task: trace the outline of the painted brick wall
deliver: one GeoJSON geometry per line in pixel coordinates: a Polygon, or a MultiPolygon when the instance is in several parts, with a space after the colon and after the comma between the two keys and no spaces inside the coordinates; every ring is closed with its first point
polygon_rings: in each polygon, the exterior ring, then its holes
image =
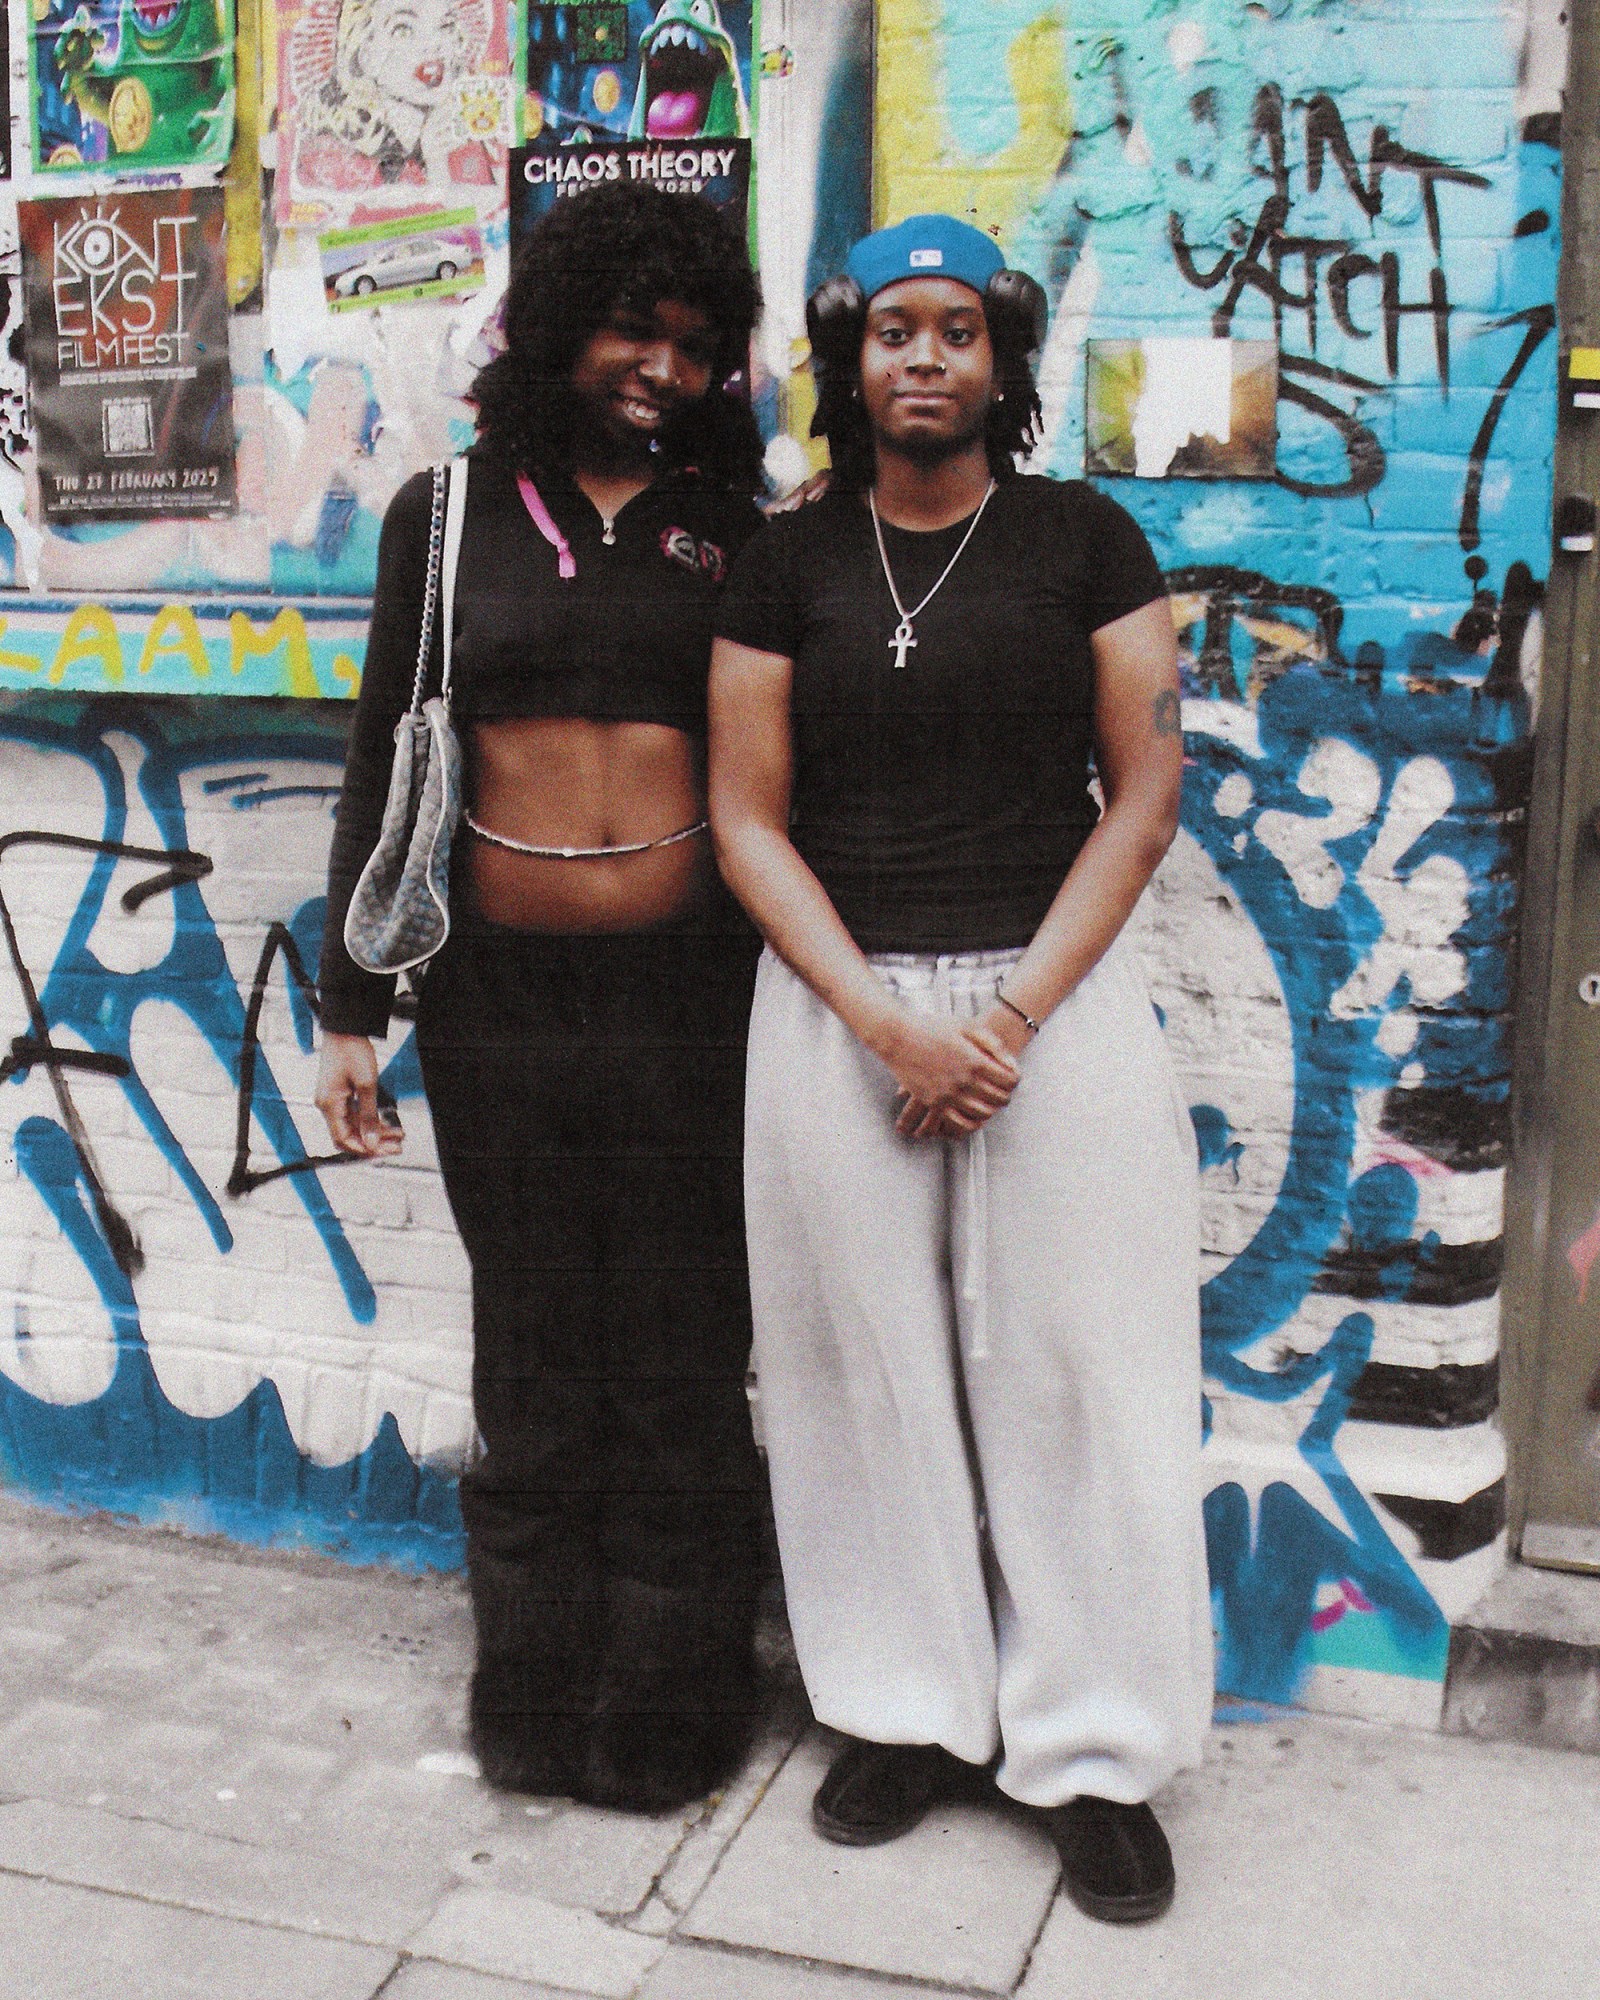
{"type": "MultiPolygon", "coordinates": [[[[1560,38],[1554,12],[1482,0],[1192,0],[879,0],[877,170],[882,219],[935,205],[975,215],[1051,292],[1043,465],[1063,477],[1081,470],[1084,338],[1228,332],[1281,345],[1278,482],[1116,481],[1167,565],[1183,630],[1189,770],[1184,833],[1141,914],[1153,984],[1188,1085],[1205,1164],[1208,1513],[1224,1686],[1238,1694],[1433,1718],[1448,1626],[1501,1560],[1503,1448],[1494,1421],[1511,950],[1549,518],[1560,38]]],[[[408,1031],[390,1035],[388,1075],[409,1129],[406,1162],[375,1169],[323,1163],[303,978],[314,970],[321,876],[347,715],[333,704],[24,695],[0,707],[0,887],[11,963],[0,984],[0,1480],[38,1493],[413,1563],[460,1559],[453,1479],[469,1442],[466,1272],[435,1175],[408,1031]]],[[[815,250],[841,201],[821,90],[795,124],[780,166],[815,250]]],[[[786,326],[816,274],[795,240],[781,290],[786,326]]],[[[803,56],[803,0],[774,9],[803,56]]]]}
{"type": "Polygon", "coordinates": [[[409,1027],[392,1026],[385,1075],[408,1127],[405,1161],[378,1169],[327,1161],[327,1136],[310,1101],[315,1069],[306,981],[315,972],[326,856],[349,711],[333,704],[28,696],[0,708],[0,901],[11,965],[0,990],[0,1124],[7,1150],[0,1186],[0,1474],[29,1490],[251,1538],[302,1539],[358,1556],[447,1565],[461,1556],[454,1478],[471,1439],[468,1273],[438,1178],[409,1027]]]}
{"type": "Polygon", "coordinates": [[[1472,0],[1274,0],[1258,7],[1197,0],[885,0],[880,9],[878,196],[881,219],[946,206],[989,227],[1052,294],[1043,465],[1062,477],[1082,473],[1085,338],[1205,335],[1276,341],[1280,358],[1276,482],[1107,481],[1147,528],[1169,574],[1182,633],[1188,758],[1184,831],[1141,913],[1152,983],[1194,1107],[1205,1179],[1208,1520],[1223,1688],[1249,1698],[1292,1698],[1427,1719],[1436,1715],[1447,1627],[1502,1560],[1504,1452],[1495,1420],[1510,985],[1551,479],[1560,40],[1556,11],[1472,0]]]}

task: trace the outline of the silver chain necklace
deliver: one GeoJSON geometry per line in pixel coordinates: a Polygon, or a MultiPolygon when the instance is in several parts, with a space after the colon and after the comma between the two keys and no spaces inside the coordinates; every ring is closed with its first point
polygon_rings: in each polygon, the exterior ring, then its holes
{"type": "Polygon", "coordinates": [[[869,506],[882,569],[899,621],[887,648],[896,654],[895,669],[905,668],[907,651],[917,647],[913,624],[947,580],[970,541],[996,488],[996,482],[991,478],[982,500],[956,550],[932,587],[909,613],[899,595],[888,559],[874,492],[869,488],[869,506]]]}

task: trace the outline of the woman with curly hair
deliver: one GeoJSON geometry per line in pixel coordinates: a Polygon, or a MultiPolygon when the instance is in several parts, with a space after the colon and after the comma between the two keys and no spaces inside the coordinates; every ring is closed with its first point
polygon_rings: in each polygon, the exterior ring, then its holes
{"type": "MultiPolygon", "coordinates": [[[[744,365],[759,296],[738,232],[704,200],[622,183],[561,200],[534,229],[514,272],[504,315],[507,349],[482,370],[454,615],[453,704],[466,758],[466,806],[451,870],[451,935],[419,988],[417,1042],[443,1178],[473,1268],[474,1408],[485,1451],[461,1484],[478,1652],[469,1705],[471,1740],[491,1784],[633,1810],[661,1811],[704,1795],[737,1765],[751,1718],[757,1474],[744,1386],[750,1328],[739,1178],[743,1048],[756,941],[717,879],[705,826],[706,683],[714,606],[730,559],[758,525],[759,438],[746,404],[722,385],[744,365]]],[[[397,492],[383,526],[371,635],[333,846],[320,982],[325,1049],[318,1101],[341,1148],[377,1158],[400,1144],[380,1117],[374,1047],[390,1017],[394,982],[358,970],[343,948],[344,910],[380,826],[393,731],[409,697],[428,560],[430,479],[422,474],[397,492]]]]}

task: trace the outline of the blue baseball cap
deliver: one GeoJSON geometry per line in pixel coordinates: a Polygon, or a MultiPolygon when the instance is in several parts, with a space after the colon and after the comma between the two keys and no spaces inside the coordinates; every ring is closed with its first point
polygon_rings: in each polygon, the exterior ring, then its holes
{"type": "Polygon", "coordinates": [[[907,279],[941,277],[960,282],[982,295],[992,277],[1004,268],[1005,258],[996,243],[981,230],[942,213],[914,215],[896,225],[876,231],[856,243],[846,258],[845,274],[857,283],[867,301],[888,285],[907,279]]]}

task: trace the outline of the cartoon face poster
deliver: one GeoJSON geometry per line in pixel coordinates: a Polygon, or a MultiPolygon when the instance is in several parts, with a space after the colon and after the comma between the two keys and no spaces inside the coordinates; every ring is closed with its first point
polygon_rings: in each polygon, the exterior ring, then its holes
{"type": "Polygon", "coordinates": [[[508,134],[510,59],[506,0],[280,0],[278,215],[283,222],[317,223],[377,206],[415,205],[417,194],[469,196],[480,210],[500,205],[508,134]]]}
{"type": "Polygon", "coordinates": [[[231,514],[236,507],[235,436],[228,340],[223,193],[217,187],[136,192],[19,203],[26,351],[45,521],[231,514]]]}
{"type": "Polygon", "coordinates": [[[29,46],[34,166],[41,172],[72,173],[103,166],[124,170],[221,165],[228,159],[235,117],[234,0],[41,0],[33,0],[29,46]]]}
{"type": "Polygon", "coordinates": [[[527,0],[523,136],[529,143],[558,144],[604,139],[748,139],[752,17],[752,0],[527,0]]]}

